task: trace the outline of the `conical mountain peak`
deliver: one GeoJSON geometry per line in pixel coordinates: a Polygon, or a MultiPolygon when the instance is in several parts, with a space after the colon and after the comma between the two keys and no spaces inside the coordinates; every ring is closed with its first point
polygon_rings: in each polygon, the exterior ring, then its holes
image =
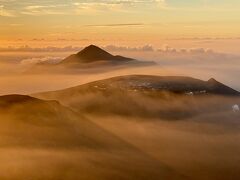
{"type": "Polygon", "coordinates": [[[216,79],[212,78],[207,81],[209,82],[218,82],[216,79]]]}
{"type": "Polygon", "coordinates": [[[95,63],[95,66],[103,65],[108,66],[129,65],[128,66],[132,65],[136,66],[137,65],[155,65],[155,63],[154,62],[150,62],[140,61],[134,59],[121,56],[117,55],[116,56],[111,54],[97,46],[93,45],[89,45],[82,50],[76,54],[73,54],[66,58],[58,64],[61,65],[74,65],[76,68],[76,65],[81,65],[89,63],[92,63],[91,66],[92,68],[94,64],[93,63],[95,63]]]}
{"type": "Polygon", "coordinates": [[[207,81],[209,83],[207,84],[214,85],[220,85],[221,83],[216,80],[217,79],[212,78],[207,81]]]}
{"type": "Polygon", "coordinates": [[[104,50],[100,48],[99,47],[94,45],[91,45],[85,48],[76,55],[80,57],[81,58],[82,58],[90,60],[97,60],[104,59],[102,60],[108,59],[113,57],[114,56],[104,50]]]}

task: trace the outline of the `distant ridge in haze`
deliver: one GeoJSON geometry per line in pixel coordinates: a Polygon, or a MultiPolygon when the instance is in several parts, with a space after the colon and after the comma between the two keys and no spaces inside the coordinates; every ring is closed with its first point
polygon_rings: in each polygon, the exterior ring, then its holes
{"type": "Polygon", "coordinates": [[[32,95],[36,97],[48,100],[56,100],[80,113],[100,114],[107,115],[111,114],[124,116],[147,117],[148,120],[152,118],[154,119],[177,120],[195,117],[200,114],[205,114],[223,112],[230,112],[233,104],[237,103],[240,97],[240,93],[233,89],[213,79],[205,81],[189,77],[175,76],[162,76],[140,75],[130,75],[126,76],[121,76],[97,81],[64,90],[43,93],[32,95]]]}
{"type": "MultiPolygon", "coordinates": [[[[94,45],[91,45],[85,48],[81,51],[75,55],[71,55],[76,57],[76,59],[81,60],[83,62],[90,62],[102,60],[112,60],[116,57],[114,56],[100,48],[94,45]]],[[[70,63],[71,61],[71,59],[66,59],[61,62],[63,63],[70,63]]],[[[130,59],[128,60],[133,60],[131,59],[130,59]]]]}
{"type": "MultiPolygon", "coordinates": [[[[240,92],[237,91],[219,82],[212,78],[208,81],[204,81],[197,79],[189,77],[177,76],[162,76],[140,75],[129,75],[125,76],[121,76],[97,81],[71,88],[49,93],[55,95],[67,93],[65,94],[74,94],[74,92],[89,91],[87,92],[98,90],[110,92],[118,90],[123,91],[132,91],[145,92],[147,91],[156,93],[157,92],[166,91],[181,94],[185,94],[192,93],[197,95],[200,94],[208,94],[228,96],[240,96],[240,92]]],[[[48,93],[43,93],[44,95],[48,95],[48,93]]]]}
{"type": "Polygon", "coordinates": [[[71,55],[59,63],[60,65],[73,64],[80,64],[89,63],[102,62],[109,63],[113,65],[119,65],[123,64],[128,63],[147,65],[152,65],[156,64],[154,62],[150,62],[140,61],[134,59],[121,56],[117,55],[116,56],[111,54],[104,50],[94,45],[91,45],[85,48],[81,51],[76,54],[71,55]]]}
{"type": "Polygon", "coordinates": [[[25,73],[49,73],[69,72],[71,73],[75,71],[75,72],[92,73],[104,71],[110,71],[115,69],[124,68],[133,68],[156,65],[157,64],[153,61],[142,61],[117,55],[113,55],[102,49],[94,45],[90,45],[79,52],[71,55],[59,62],[54,64],[47,62],[41,62],[36,64],[30,68],[25,71],[25,73]]]}

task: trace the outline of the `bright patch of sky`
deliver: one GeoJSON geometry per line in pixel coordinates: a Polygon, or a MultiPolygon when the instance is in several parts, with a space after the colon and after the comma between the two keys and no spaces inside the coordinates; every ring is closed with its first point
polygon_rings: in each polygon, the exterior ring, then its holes
{"type": "Polygon", "coordinates": [[[57,34],[67,36],[71,31],[73,37],[75,33],[81,34],[88,37],[93,35],[100,36],[104,34],[109,36],[123,38],[136,36],[136,39],[149,36],[154,37],[158,36],[165,37],[190,37],[188,36],[197,37],[219,36],[224,37],[239,37],[240,27],[240,0],[43,0],[39,1],[27,0],[0,0],[0,38],[20,37],[28,36],[35,37],[50,36],[57,34]]]}

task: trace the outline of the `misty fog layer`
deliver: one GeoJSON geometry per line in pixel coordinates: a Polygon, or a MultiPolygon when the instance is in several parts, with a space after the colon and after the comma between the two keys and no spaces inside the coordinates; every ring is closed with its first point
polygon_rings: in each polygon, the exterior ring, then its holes
{"type": "Polygon", "coordinates": [[[149,67],[125,68],[106,68],[106,67],[84,70],[69,69],[67,70],[60,70],[53,74],[53,69],[42,72],[26,74],[25,72],[31,70],[36,63],[48,61],[53,63],[77,52],[38,52],[20,53],[22,52],[14,53],[2,53],[0,57],[0,85],[1,87],[0,94],[30,94],[38,92],[56,90],[79,85],[96,80],[98,80],[121,75],[136,74],[163,75],[174,75],[189,76],[205,80],[209,79],[212,77],[238,90],[240,89],[238,81],[239,73],[238,67],[239,65],[239,56],[235,55],[213,52],[200,49],[179,52],[175,52],[175,50],[170,48],[166,50],[157,52],[155,51],[113,51],[112,54],[119,54],[140,60],[155,61],[158,65],[149,67]]]}
{"type": "Polygon", "coordinates": [[[240,114],[232,112],[232,104],[240,104],[240,99],[217,96],[202,96],[198,97],[178,96],[171,94],[162,94],[161,97],[151,97],[140,94],[114,93],[109,96],[105,96],[99,92],[95,94],[86,92],[81,95],[75,95],[71,98],[70,94],[58,97],[61,102],[71,107],[75,110],[84,114],[95,123],[146,153],[169,166],[187,178],[192,179],[207,179],[211,180],[216,179],[237,179],[240,177],[238,164],[239,160],[240,122],[240,114]]]}
{"type": "Polygon", "coordinates": [[[12,95],[8,96],[0,97],[0,105],[1,109],[0,114],[1,123],[0,132],[0,152],[1,166],[0,178],[9,180],[12,179],[28,179],[33,180],[37,179],[66,180],[85,179],[83,180],[104,179],[117,179],[121,180],[134,179],[145,179],[149,178],[154,179],[162,178],[167,179],[184,179],[182,175],[171,168],[130,144],[96,124],[80,115],[54,101],[44,101],[26,96],[12,95]]]}
{"type": "Polygon", "coordinates": [[[89,70],[62,69],[55,72],[47,71],[34,73],[27,71],[38,62],[56,62],[72,53],[61,52],[55,53],[45,53],[7,54],[0,56],[0,94],[31,94],[32,97],[18,95],[0,96],[0,157],[1,165],[0,180],[40,179],[53,180],[74,180],[78,179],[89,180],[147,180],[171,179],[214,180],[239,179],[240,175],[239,157],[240,147],[240,115],[238,111],[233,112],[233,106],[240,104],[240,97],[224,96],[209,94],[197,95],[189,93],[179,94],[165,91],[159,92],[141,92],[136,89],[121,91],[117,88],[107,91],[105,87],[95,86],[92,90],[81,88],[76,90],[68,89],[60,92],[55,90],[76,86],[97,80],[123,75],[135,74],[189,76],[205,80],[214,78],[223,83],[239,90],[238,56],[220,54],[203,50],[196,50],[189,52],[176,53],[172,48],[166,52],[120,52],[127,56],[142,60],[155,61],[159,64],[151,67],[121,68],[98,68],[89,70]],[[45,93],[36,92],[54,91],[45,93]]]}
{"type": "Polygon", "coordinates": [[[238,142],[240,141],[239,126],[239,118],[229,117],[229,116],[222,118],[222,114],[213,114],[210,116],[200,116],[192,120],[168,122],[170,121],[146,121],[141,118],[119,117],[120,116],[106,118],[92,117],[91,119],[106,129],[114,133],[129,143],[133,144],[140,149],[155,158],[165,163],[165,164],[182,173],[191,179],[200,180],[204,179],[208,180],[219,179],[217,180],[236,179],[240,178],[239,171],[239,151],[240,147],[238,142]],[[218,125],[218,122],[212,123],[211,120],[216,120],[226,121],[223,126],[218,125]],[[230,127],[226,127],[229,121],[235,121],[236,123],[230,127]]]}
{"type": "MultiPolygon", "coordinates": [[[[125,141],[158,160],[164,163],[183,175],[185,179],[193,179],[200,180],[205,179],[214,180],[237,179],[240,177],[238,164],[239,160],[240,123],[240,116],[239,112],[233,112],[232,106],[240,103],[239,97],[212,95],[191,95],[162,92],[130,91],[126,88],[123,90],[113,88],[110,90],[101,86],[92,83],[94,88],[90,90],[87,85],[68,89],[61,91],[42,93],[33,96],[45,99],[55,99],[77,112],[83,114],[101,127],[119,137],[125,141]]],[[[113,83],[108,86],[114,87],[113,83]]]]}

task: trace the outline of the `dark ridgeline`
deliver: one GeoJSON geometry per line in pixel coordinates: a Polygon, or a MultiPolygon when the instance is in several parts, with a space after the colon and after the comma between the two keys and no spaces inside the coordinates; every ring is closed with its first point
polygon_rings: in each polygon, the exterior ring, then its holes
{"type": "Polygon", "coordinates": [[[29,73],[33,74],[38,73],[57,73],[61,72],[71,73],[75,71],[80,73],[83,72],[93,73],[101,71],[108,71],[112,70],[116,68],[133,68],[156,65],[156,63],[152,61],[146,61],[138,60],[131,58],[125,57],[118,55],[113,55],[102,49],[94,45],[90,45],[81,51],[76,54],[73,54],[67,57],[61,61],[57,63],[45,62],[40,62],[34,65],[25,71],[24,73],[29,73]]]}
{"type": "Polygon", "coordinates": [[[222,83],[219,82],[213,78],[212,78],[207,81],[207,85],[210,93],[211,92],[218,94],[227,95],[234,95],[239,96],[240,94],[239,92],[227,86],[222,83]]]}
{"type": "Polygon", "coordinates": [[[121,76],[97,81],[74,87],[62,90],[37,94],[33,95],[36,97],[48,100],[56,100],[65,105],[70,107],[80,113],[88,113],[98,115],[108,115],[112,114],[116,115],[146,118],[149,122],[152,119],[179,120],[196,117],[201,114],[208,114],[222,112],[230,113],[228,112],[232,110],[232,105],[237,103],[239,101],[240,93],[233,89],[213,79],[205,81],[189,77],[173,76],[161,76],[139,75],[130,75],[126,76],[121,76]]]}
{"type": "MultiPolygon", "coordinates": [[[[217,81],[213,78],[207,81],[203,81],[195,78],[178,76],[162,76],[140,75],[130,75],[124,76],[114,77],[109,79],[101,80],[82,85],[67,89],[53,92],[50,92],[50,94],[64,94],[64,93],[68,94],[72,91],[75,92],[79,92],[88,90],[89,91],[93,90],[114,91],[118,90],[125,91],[133,90],[141,92],[142,91],[151,91],[155,92],[167,91],[181,94],[192,93],[197,95],[202,94],[206,95],[209,94],[218,95],[235,96],[239,96],[240,94],[239,92],[217,81]]],[[[49,93],[42,93],[46,95],[49,93]]]]}
{"type": "Polygon", "coordinates": [[[154,62],[150,62],[140,61],[134,59],[121,56],[117,55],[116,56],[111,54],[104,50],[94,45],[91,45],[85,48],[81,51],[76,54],[71,55],[59,63],[59,65],[74,64],[88,63],[92,63],[96,62],[103,61],[111,63],[119,64],[132,63],[140,64],[142,63],[148,65],[152,65],[156,64],[154,62]]]}

